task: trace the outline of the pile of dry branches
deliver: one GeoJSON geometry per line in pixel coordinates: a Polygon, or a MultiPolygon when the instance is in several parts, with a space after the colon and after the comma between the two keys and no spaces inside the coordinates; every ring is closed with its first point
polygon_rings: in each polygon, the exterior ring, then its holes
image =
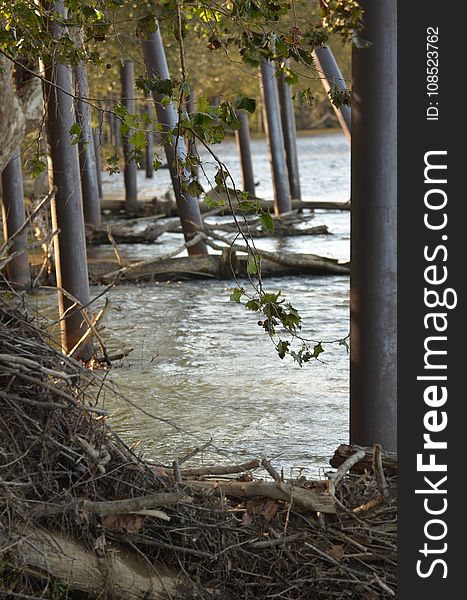
{"type": "Polygon", "coordinates": [[[178,462],[168,467],[153,467],[132,452],[107,424],[104,412],[96,406],[103,378],[54,350],[43,332],[19,309],[0,299],[0,598],[141,598],[292,599],[350,598],[367,600],[396,597],[396,521],[395,474],[390,474],[377,446],[371,451],[351,449],[336,472],[326,481],[284,480],[265,458],[242,465],[182,469],[178,462]],[[251,474],[260,467],[270,475],[261,479],[251,474]],[[349,472],[353,465],[366,465],[358,475],[349,472]]]}

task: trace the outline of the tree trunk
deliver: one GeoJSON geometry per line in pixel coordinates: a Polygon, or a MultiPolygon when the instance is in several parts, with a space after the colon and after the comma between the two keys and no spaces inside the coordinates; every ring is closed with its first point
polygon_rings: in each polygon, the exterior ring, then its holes
{"type": "MultiPolygon", "coordinates": [[[[137,193],[137,165],[133,156],[134,150],[133,145],[128,141],[132,133],[131,131],[123,136],[123,147],[125,164],[124,175],[124,180],[127,208],[130,212],[138,208],[137,193]]],[[[134,115],[136,111],[134,77],[134,63],[131,61],[125,61],[121,68],[122,100],[122,104],[125,106],[129,113],[134,115]]]]}
{"type": "MultiPolygon", "coordinates": [[[[71,137],[69,132],[75,121],[74,103],[72,93],[72,77],[71,68],[60,63],[53,63],[45,66],[44,98],[46,106],[47,139],[52,166],[51,175],[57,191],[52,202],[52,221],[54,230],[59,229],[60,233],[54,238],[54,245],[59,308],[59,312],[61,319],[62,347],[66,353],[74,348],[87,330],[81,310],[76,306],[70,295],[83,306],[87,306],[90,300],[83,209],[81,195],[79,165],[77,146],[71,144],[71,137]]],[[[89,360],[93,353],[92,343],[90,339],[81,349],[78,357],[85,361],[89,360]]],[[[47,24],[56,38],[66,35],[66,29],[55,21],[47,24]]],[[[66,15],[62,0],[55,2],[55,10],[62,15],[66,15]]]]}
{"type": "Polygon", "coordinates": [[[261,65],[261,89],[263,104],[264,119],[269,147],[269,152],[274,189],[274,195],[275,199],[274,206],[275,214],[278,215],[291,210],[291,201],[285,153],[284,139],[282,129],[277,84],[275,74],[275,69],[271,61],[262,60],[261,65]]]}
{"type": "MultiPolygon", "coordinates": [[[[24,195],[20,151],[17,147],[12,158],[2,173],[2,212],[5,243],[9,241],[20,229],[25,221],[24,195]]],[[[15,287],[28,288],[31,284],[29,262],[27,250],[27,235],[25,230],[22,234],[16,235],[8,252],[9,255],[17,253],[10,261],[7,266],[8,282],[15,287]]]]}
{"type": "Polygon", "coordinates": [[[93,145],[92,132],[90,122],[90,113],[88,101],[89,93],[88,83],[85,64],[81,63],[74,68],[76,94],[77,98],[76,105],[77,121],[81,128],[79,139],[79,157],[81,176],[81,185],[83,201],[84,218],[86,223],[98,226],[101,224],[101,215],[95,158],[93,150],[93,145]]]}
{"type": "Polygon", "coordinates": [[[51,577],[73,590],[77,590],[97,596],[103,595],[120,600],[142,600],[147,597],[156,600],[165,600],[169,597],[175,599],[183,597],[182,586],[182,576],[178,573],[160,565],[151,566],[138,555],[122,548],[112,548],[107,552],[100,555],[94,549],[90,550],[83,544],[59,533],[42,530],[38,528],[28,528],[26,537],[20,536],[12,543],[16,563],[25,572],[35,576],[51,577]]]}
{"type": "MultiPolygon", "coordinates": [[[[166,106],[161,103],[162,95],[153,91],[153,96],[159,121],[163,128],[163,139],[166,156],[170,171],[174,193],[185,239],[189,242],[202,227],[202,220],[197,198],[182,192],[181,179],[178,169],[178,161],[186,161],[186,150],[183,138],[179,138],[175,148],[172,133],[177,123],[177,114],[173,102],[166,106]]],[[[151,33],[143,43],[144,58],[149,76],[157,75],[165,79],[171,79],[159,28],[155,33],[151,33]]],[[[189,255],[202,254],[207,254],[207,245],[201,240],[189,248],[189,255]]],[[[182,177],[189,176],[185,172],[182,177]]]]}

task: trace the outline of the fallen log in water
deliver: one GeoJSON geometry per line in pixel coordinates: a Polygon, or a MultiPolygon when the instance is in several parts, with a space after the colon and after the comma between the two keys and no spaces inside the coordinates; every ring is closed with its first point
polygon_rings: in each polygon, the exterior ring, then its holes
{"type": "Polygon", "coordinates": [[[309,235],[328,235],[330,233],[326,225],[300,227],[296,226],[304,222],[299,217],[292,220],[273,219],[274,227],[273,231],[264,230],[259,220],[233,222],[231,223],[217,223],[209,225],[209,230],[215,230],[236,235],[239,231],[245,235],[249,235],[254,238],[277,237],[283,237],[309,235]]]}
{"type": "MultiPolygon", "coordinates": [[[[311,201],[293,200],[291,205],[293,210],[309,210],[350,211],[350,202],[343,202],[323,201],[317,200],[311,201]]],[[[163,215],[173,217],[178,215],[175,203],[172,201],[155,199],[157,200],[146,201],[142,200],[140,204],[146,215],[163,215]]],[[[222,202],[223,204],[219,209],[219,214],[231,214],[232,210],[230,206],[225,193],[220,193],[220,196],[209,194],[199,203],[200,209],[203,214],[211,211],[216,202],[222,202]]],[[[108,199],[101,201],[101,210],[115,213],[121,213],[123,218],[125,211],[125,201],[121,200],[108,199]]],[[[257,201],[259,207],[265,211],[274,212],[274,202],[262,199],[252,199],[257,201]]],[[[254,211],[243,211],[236,207],[237,201],[233,192],[232,197],[232,203],[235,213],[250,212],[254,211]]]]}
{"type": "MultiPolygon", "coordinates": [[[[125,219],[99,226],[86,225],[86,243],[94,245],[111,243],[110,235],[117,244],[146,243],[152,243],[164,233],[171,231],[177,233],[182,233],[178,217],[167,222],[161,222],[162,215],[154,215],[156,216],[125,219]]],[[[260,219],[253,219],[224,223],[216,223],[209,225],[209,229],[213,229],[227,233],[236,233],[241,232],[254,238],[298,236],[305,235],[327,235],[329,231],[326,225],[299,227],[310,219],[305,219],[295,211],[279,217],[272,216],[274,227],[272,231],[264,230],[260,219]]],[[[220,209],[213,209],[205,216],[214,216],[219,214],[220,209]]]]}
{"type": "MultiPolygon", "coordinates": [[[[93,263],[89,265],[91,280],[95,283],[108,283],[114,280],[141,281],[161,281],[185,279],[199,279],[208,278],[221,279],[248,278],[248,256],[235,253],[224,252],[223,254],[169,258],[164,257],[143,261],[115,270],[115,265],[93,263]]],[[[341,264],[334,260],[313,255],[299,254],[286,254],[261,251],[261,271],[262,277],[275,277],[310,274],[315,275],[348,275],[349,269],[348,264],[341,264]]]]}
{"type": "Polygon", "coordinates": [[[86,230],[86,239],[88,244],[110,244],[109,232],[117,244],[142,243],[152,243],[164,233],[177,229],[180,223],[178,218],[164,223],[155,222],[138,223],[138,219],[132,219],[131,224],[123,222],[117,223],[111,223],[100,226],[95,226],[87,225],[86,230]]]}

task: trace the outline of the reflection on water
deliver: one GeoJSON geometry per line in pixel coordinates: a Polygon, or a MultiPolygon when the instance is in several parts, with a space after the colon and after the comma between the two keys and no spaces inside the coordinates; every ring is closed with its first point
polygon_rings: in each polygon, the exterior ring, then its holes
{"type": "MultiPolygon", "coordinates": [[[[195,433],[204,441],[211,439],[236,459],[254,456],[280,457],[277,462],[286,468],[326,466],[336,446],[348,438],[348,356],[343,345],[326,346],[322,361],[306,365],[301,369],[288,360],[280,361],[264,330],[256,324],[257,317],[229,300],[230,282],[197,281],[178,283],[162,283],[139,286],[122,285],[109,292],[113,304],[105,332],[111,350],[118,351],[124,346],[132,346],[134,350],[122,367],[111,372],[110,377],[133,402],[150,413],[173,421],[184,430],[195,433]]],[[[304,337],[334,341],[348,334],[348,277],[307,277],[266,280],[266,290],[280,291],[299,309],[304,321],[304,337]]],[[[346,200],[349,196],[349,149],[346,139],[339,134],[299,138],[303,198],[346,200]]],[[[131,443],[138,442],[147,455],[161,462],[172,462],[201,443],[196,439],[146,415],[125,403],[108,397],[105,401],[111,410],[113,426],[131,443]]],[[[313,253],[344,259],[349,259],[349,215],[344,213],[317,212],[314,224],[327,224],[334,235],[294,237],[283,240],[259,240],[258,247],[313,253]]],[[[271,198],[269,167],[264,141],[253,141],[256,177],[262,182],[257,194],[271,198]]],[[[180,244],[180,235],[166,234],[158,246],[135,245],[125,249],[128,256],[143,258],[166,251],[180,244]]],[[[220,147],[222,158],[238,178],[238,163],[233,142],[220,147]]],[[[164,170],[156,181],[159,186],[168,175],[164,170]]],[[[100,288],[93,288],[92,295],[100,293],[100,288]]]]}

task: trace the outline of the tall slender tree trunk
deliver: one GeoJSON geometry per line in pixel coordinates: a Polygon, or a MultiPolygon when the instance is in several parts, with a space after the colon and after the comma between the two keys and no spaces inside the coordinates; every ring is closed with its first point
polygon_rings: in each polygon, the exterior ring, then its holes
{"type": "Polygon", "coordinates": [[[145,164],[146,172],[146,178],[153,178],[154,174],[154,144],[153,121],[153,111],[152,107],[150,103],[148,103],[145,108],[146,113],[149,121],[148,128],[149,130],[146,136],[146,166],[145,164]]]}
{"type": "MultiPolygon", "coordinates": [[[[196,139],[191,140],[187,141],[188,151],[190,158],[194,160],[194,164],[191,167],[191,171],[193,175],[197,177],[199,173],[199,169],[196,163],[196,159],[198,158],[198,153],[196,145],[196,139]]],[[[196,97],[194,89],[191,88],[190,93],[186,101],[187,112],[191,119],[194,115],[196,110],[196,97]]]]}
{"type": "MultiPolygon", "coordinates": [[[[203,227],[201,215],[197,199],[183,192],[180,179],[189,177],[185,167],[180,175],[178,168],[179,161],[185,163],[187,155],[183,138],[177,138],[176,143],[172,133],[177,124],[178,116],[174,104],[165,105],[161,103],[162,95],[156,92],[152,92],[159,121],[163,129],[163,142],[170,173],[179,216],[181,221],[182,228],[186,241],[191,240],[198,231],[203,227]]],[[[143,49],[146,66],[149,76],[156,75],[164,79],[170,79],[170,75],[161,36],[159,28],[155,33],[151,33],[143,43],[143,49]]],[[[208,250],[203,240],[187,249],[190,255],[208,254],[208,250]]]]}
{"type": "Polygon", "coordinates": [[[241,123],[240,129],[236,131],[236,136],[238,151],[240,156],[243,186],[243,190],[248,192],[251,197],[255,197],[256,195],[254,175],[252,158],[250,134],[248,116],[242,111],[237,111],[237,116],[241,123]]]}
{"type": "Polygon", "coordinates": [[[353,83],[352,122],[352,164],[351,285],[351,442],[370,447],[377,441],[387,450],[396,450],[397,394],[397,71],[396,0],[361,0],[364,11],[364,38],[372,43],[365,49],[353,49],[352,61],[353,83]]]}
{"type": "Polygon", "coordinates": [[[261,87],[263,108],[264,112],[264,120],[269,147],[269,151],[273,183],[274,187],[274,207],[276,215],[291,211],[291,200],[286,162],[284,140],[280,112],[277,84],[274,65],[269,61],[263,59],[260,66],[262,83],[261,87]]]}
{"type": "MultiPolygon", "coordinates": [[[[138,208],[137,191],[137,165],[133,156],[134,148],[128,139],[131,137],[131,131],[123,136],[123,147],[125,164],[124,175],[125,190],[127,207],[130,211],[134,210],[138,208]]],[[[134,78],[134,62],[126,60],[121,67],[122,103],[131,115],[136,113],[135,91],[134,78]]]]}
{"type": "MultiPolygon", "coordinates": [[[[76,299],[82,306],[87,306],[90,301],[83,208],[81,195],[79,162],[77,146],[71,144],[70,130],[75,121],[71,68],[58,62],[45,65],[44,97],[46,109],[46,119],[48,150],[51,161],[51,175],[56,191],[52,204],[52,226],[59,231],[54,244],[59,310],[61,319],[62,347],[65,352],[71,351],[86,331],[87,327],[81,312],[67,293],[76,299]]],[[[66,35],[66,28],[51,20],[48,24],[53,36],[57,39],[66,35]]],[[[82,345],[77,356],[83,360],[89,360],[93,352],[92,341],[82,345]]],[[[66,18],[63,2],[59,0],[54,5],[55,11],[66,18]]]]}
{"type": "MultiPolygon", "coordinates": [[[[336,61],[331,49],[326,46],[316,49],[313,53],[313,58],[318,69],[321,80],[326,92],[330,90],[332,85],[336,86],[341,90],[345,90],[347,86],[346,82],[336,61]]],[[[349,141],[351,140],[351,110],[350,106],[344,105],[338,109],[333,103],[333,108],[343,131],[349,141]]]]}
{"type": "Polygon", "coordinates": [[[81,128],[78,145],[81,176],[81,184],[83,203],[84,218],[86,223],[97,226],[101,225],[101,214],[99,198],[99,193],[95,160],[95,155],[93,151],[93,145],[92,132],[90,122],[90,111],[87,99],[89,98],[89,90],[85,64],[81,62],[79,65],[75,66],[74,70],[76,94],[76,111],[77,121],[81,128]]]}
{"type": "Polygon", "coordinates": [[[285,76],[283,72],[278,79],[278,88],[281,113],[281,118],[285,149],[290,192],[291,198],[295,200],[301,200],[301,193],[298,158],[295,114],[291,88],[285,80],[285,76]]]}
{"type": "Polygon", "coordinates": [[[98,128],[92,128],[92,148],[94,159],[96,173],[98,194],[98,195],[101,200],[103,197],[102,180],[102,174],[101,139],[98,128]]]}
{"type": "MultiPolygon", "coordinates": [[[[16,232],[24,225],[25,218],[24,195],[20,151],[18,147],[1,175],[2,189],[2,211],[4,236],[5,242],[9,241],[16,232]]],[[[20,288],[29,288],[31,284],[30,270],[27,249],[27,231],[15,236],[8,253],[10,255],[17,253],[15,257],[11,259],[7,266],[7,273],[9,282],[12,286],[20,288]]]]}

